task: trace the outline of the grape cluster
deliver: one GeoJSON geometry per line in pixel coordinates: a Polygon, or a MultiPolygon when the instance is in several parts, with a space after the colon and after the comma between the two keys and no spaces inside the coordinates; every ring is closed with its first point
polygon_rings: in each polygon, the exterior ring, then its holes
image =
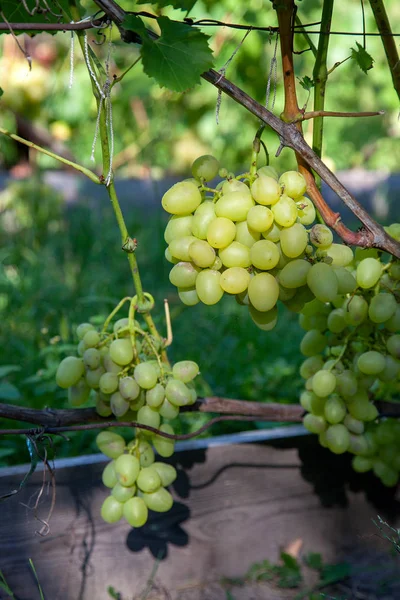
{"type": "Polygon", "coordinates": [[[309,230],[305,229],[315,221],[316,212],[311,200],[305,196],[306,182],[302,175],[295,171],[284,172],[280,177],[271,166],[262,167],[255,172],[242,174],[237,177],[223,169],[219,169],[219,162],[212,156],[201,156],[192,165],[193,178],[174,184],[162,197],[162,207],[172,215],[165,230],[166,258],[174,265],[170,272],[170,282],[177,287],[180,300],[187,305],[194,305],[200,301],[208,305],[216,304],[225,293],[235,296],[238,303],[247,305],[252,319],[263,330],[271,330],[277,322],[277,303],[279,298],[290,310],[298,312],[309,301],[316,297],[328,302],[337,295],[337,279],[332,267],[345,266],[353,260],[351,248],[334,243],[331,231],[324,225],[315,225],[309,230]],[[207,187],[205,183],[219,174],[226,178],[213,189],[207,187]],[[320,294],[321,280],[328,282],[320,294]]]}
{"type": "MultiPolygon", "coordinates": [[[[399,300],[400,262],[393,260],[382,262],[384,258],[376,249],[364,250],[357,248],[353,260],[348,266],[333,269],[337,282],[336,296],[332,296],[329,286],[333,284],[322,275],[318,282],[318,298],[304,305],[299,318],[300,324],[306,331],[300,346],[301,353],[306,357],[299,372],[305,380],[305,390],[301,395],[300,401],[307,413],[304,419],[305,428],[318,435],[320,444],[338,455],[348,451],[354,454],[352,466],[359,472],[365,472],[372,469],[385,485],[392,486],[398,482],[400,470],[400,423],[392,419],[377,421],[378,411],[372,399],[389,399],[391,395],[397,393],[400,373],[400,309],[399,300]]],[[[398,229],[396,224],[388,230],[393,236],[398,229]]]]}
{"type": "MultiPolygon", "coordinates": [[[[63,359],[57,368],[56,381],[59,386],[68,390],[69,403],[74,407],[81,406],[91,397],[94,401],[98,414],[104,418],[113,415],[118,419],[152,427],[162,433],[173,435],[175,429],[167,422],[178,416],[181,407],[194,404],[197,398],[193,381],[200,371],[195,361],[186,360],[177,362],[171,368],[163,351],[163,341],[144,330],[137,321],[131,318],[123,318],[116,321],[111,332],[107,331],[109,318],[100,332],[90,323],[81,323],[76,330],[78,339],[77,356],[69,356],[63,359]]],[[[106,486],[114,489],[103,505],[102,514],[106,521],[113,522],[123,515],[132,524],[147,520],[147,507],[157,511],[169,510],[172,501],[169,494],[165,489],[174,479],[172,467],[154,461],[152,445],[161,457],[170,457],[174,451],[174,440],[138,427],[136,439],[126,446],[124,439],[117,434],[106,431],[99,434],[97,443],[101,451],[114,460],[106,468],[103,480],[106,486]],[[133,498],[137,487],[138,495],[133,498]]]]}
{"type": "MultiPolygon", "coordinates": [[[[139,436],[127,445],[123,437],[113,432],[105,431],[98,434],[96,441],[100,451],[113,460],[105,468],[102,475],[103,484],[111,489],[111,493],[104,501],[101,508],[101,516],[107,523],[116,523],[123,516],[130,525],[136,528],[143,526],[148,520],[148,509],[158,512],[166,512],[172,507],[173,499],[166,487],[173,483],[177,475],[175,468],[171,465],[161,462],[155,462],[155,456],[151,443],[139,436]]],[[[169,456],[173,451],[173,441],[166,438],[159,437],[161,444],[161,450],[165,449],[164,456],[169,456]]]]}

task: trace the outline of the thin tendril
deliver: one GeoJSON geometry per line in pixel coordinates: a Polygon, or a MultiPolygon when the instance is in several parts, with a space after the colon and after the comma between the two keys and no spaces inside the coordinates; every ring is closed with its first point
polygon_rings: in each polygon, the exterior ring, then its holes
{"type": "Polygon", "coordinates": [[[70,71],[69,84],[69,88],[72,88],[74,76],[74,33],[75,32],[71,31],[70,48],[70,71]]]}

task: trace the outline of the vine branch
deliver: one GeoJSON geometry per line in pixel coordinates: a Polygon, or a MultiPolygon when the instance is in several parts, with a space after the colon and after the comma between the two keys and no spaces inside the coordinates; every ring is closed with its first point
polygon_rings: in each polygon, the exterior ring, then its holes
{"type": "Polygon", "coordinates": [[[391,30],[390,24],[383,0],[369,0],[384,48],[391,74],[394,88],[400,100],[400,59],[396,44],[394,39],[394,35],[391,30]]]}
{"type": "Polygon", "coordinates": [[[378,111],[354,112],[342,112],[319,110],[315,110],[304,113],[301,118],[297,119],[293,122],[303,121],[319,117],[367,117],[380,116],[386,113],[382,110],[378,111]]]}

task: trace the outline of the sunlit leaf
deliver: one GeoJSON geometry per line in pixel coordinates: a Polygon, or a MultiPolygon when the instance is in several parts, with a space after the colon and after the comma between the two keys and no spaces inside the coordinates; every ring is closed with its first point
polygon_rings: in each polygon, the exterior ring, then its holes
{"type": "Polygon", "coordinates": [[[363,72],[367,74],[367,71],[373,68],[374,58],[373,60],[372,56],[356,41],[357,49],[351,49],[352,55],[352,59],[355,60],[358,65],[363,72]]]}

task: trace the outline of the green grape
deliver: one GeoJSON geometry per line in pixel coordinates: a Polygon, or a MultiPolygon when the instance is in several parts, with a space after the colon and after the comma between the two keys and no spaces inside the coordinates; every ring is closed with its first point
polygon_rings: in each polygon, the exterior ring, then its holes
{"type": "Polygon", "coordinates": [[[249,298],[251,303],[255,309],[261,312],[269,311],[276,305],[279,294],[279,287],[275,278],[271,275],[267,273],[260,273],[251,278],[248,289],[249,298]]]}
{"type": "Polygon", "coordinates": [[[320,434],[326,430],[327,424],[325,420],[322,416],[318,416],[311,414],[307,414],[303,419],[303,424],[306,429],[312,433],[320,434]]]}
{"type": "Polygon", "coordinates": [[[250,316],[253,321],[258,328],[264,331],[270,331],[277,325],[278,313],[275,305],[271,310],[261,312],[256,309],[251,305],[249,305],[249,310],[250,316]]]}
{"type": "Polygon", "coordinates": [[[279,177],[278,173],[274,167],[268,165],[262,167],[257,170],[257,174],[260,176],[264,176],[271,177],[277,181],[279,177]]]}
{"type": "Polygon", "coordinates": [[[244,292],[248,287],[251,278],[250,274],[246,269],[239,267],[233,267],[229,268],[221,274],[220,283],[222,289],[226,292],[232,294],[238,294],[244,292]]]}
{"type": "Polygon", "coordinates": [[[156,512],[166,512],[172,508],[173,503],[173,499],[171,495],[165,488],[161,487],[156,491],[152,493],[143,493],[142,497],[148,508],[156,512]]]}
{"type": "Polygon", "coordinates": [[[179,361],[173,365],[172,374],[174,378],[183,382],[184,383],[188,383],[194,379],[199,373],[199,367],[197,363],[193,361],[189,360],[179,361]]]}
{"type": "Polygon", "coordinates": [[[364,423],[361,421],[356,419],[352,416],[350,414],[346,414],[346,415],[343,421],[344,424],[350,432],[355,433],[361,435],[364,431],[364,423]]]}
{"type": "Polygon", "coordinates": [[[285,287],[281,285],[279,281],[278,280],[279,288],[279,299],[283,302],[287,301],[293,298],[294,297],[296,293],[296,289],[290,289],[285,287]]]}
{"type": "Polygon", "coordinates": [[[349,447],[350,443],[350,434],[347,428],[342,424],[335,424],[327,428],[326,434],[326,440],[329,448],[333,453],[337,454],[341,454],[347,451],[349,447]]]}
{"type": "Polygon", "coordinates": [[[309,390],[304,390],[300,395],[300,405],[308,412],[312,411],[311,410],[311,404],[312,392],[308,391],[309,390]]]}
{"type": "Polygon", "coordinates": [[[86,348],[92,348],[96,346],[100,341],[100,336],[98,332],[94,330],[90,330],[85,333],[85,334],[82,340],[86,348]]]}
{"type": "Polygon", "coordinates": [[[277,247],[274,243],[264,239],[256,242],[250,249],[250,256],[251,262],[256,268],[266,270],[272,269],[278,264],[280,257],[279,251],[277,247]]]}
{"type": "Polygon", "coordinates": [[[58,386],[65,389],[74,385],[78,383],[78,382],[84,374],[85,369],[83,360],[80,358],[72,357],[70,356],[63,359],[60,363],[57,369],[56,376],[56,382],[58,386]]]}
{"type": "Polygon", "coordinates": [[[154,492],[161,487],[161,479],[157,471],[153,466],[148,466],[150,467],[145,467],[140,470],[136,483],[139,489],[144,492],[149,493],[154,492]]]}
{"type": "Polygon", "coordinates": [[[146,391],[146,404],[153,408],[158,408],[163,403],[165,396],[165,390],[163,386],[158,382],[152,389],[146,391]]]}
{"type": "Polygon", "coordinates": [[[124,415],[129,411],[130,405],[128,401],[124,398],[122,396],[119,392],[114,392],[111,396],[110,401],[110,405],[112,412],[116,417],[120,417],[124,415]]]}
{"type": "Polygon", "coordinates": [[[393,469],[378,459],[375,459],[373,463],[373,471],[376,476],[380,478],[383,484],[388,487],[392,487],[396,485],[398,480],[398,473],[393,469]]]}
{"type": "Polygon", "coordinates": [[[124,486],[117,482],[111,491],[111,495],[117,500],[122,503],[124,503],[135,495],[136,489],[135,485],[128,487],[124,486]]]}
{"type": "Polygon", "coordinates": [[[100,364],[101,358],[100,352],[95,348],[88,348],[83,354],[83,360],[85,367],[89,369],[94,370],[98,368],[100,364]]]}
{"type": "MultiPolygon", "coordinates": [[[[118,335],[122,329],[125,329],[129,327],[129,319],[127,318],[122,318],[118,320],[114,324],[113,328],[113,332],[118,335]]],[[[129,335],[129,332],[126,332],[125,335],[129,335]]],[[[124,337],[124,335],[121,336],[124,337]]]]}
{"type": "Polygon", "coordinates": [[[174,185],[163,195],[161,203],[165,211],[172,214],[183,215],[187,215],[194,211],[200,204],[202,199],[201,194],[196,184],[189,181],[183,181],[174,185]]]}
{"type": "Polygon", "coordinates": [[[393,333],[394,333],[400,330],[400,305],[397,305],[396,310],[396,311],[392,316],[391,318],[384,322],[384,327],[389,331],[393,333]]]}
{"type": "Polygon", "coordinates": [[[367,439],[362,435],[357,435],[353,433],[350,433],[350,437],[349,452],[358,455],[365,455],[368,451],[369,448],[367,439]]]}
{"type": "Polygon", "coordinates": [[[179,412],[179,407],[176,406],[170,403],[166,397],[159,409],[159,413],[161,417],[166,418],[164,419],[172,420],[178,416],[179,412]]]}
{"type": "Polygon", "coordinates": [[[281,233],[282,227],[280,226],[275,222],[274,222],[269,229],[263,232],[262,233],[262,237],[272,242],[279,242],[281,233]]]}
{"type": "Polygon", "coordinates": [[[192,233],[193,215],[186,215],[182,216],[178,215],[173,215],[170,219],[166,227],[164,234],[165,243],[169,244],[175,239],[191,235],[192,233]]]}
{"type": "Polygon", "coordinates": [[[307,285],[316,297],[318,299],[323,302],[330,302],[336,297],[338,288],[338,282],[334,270],[328,265],[324,263],[317,263],[312,266],[307,275],[307,285]]]}
{"type": "Polygon", "coordinates": [[[174,265],[170,272],[169,277],[171,283],[177,287],[187,288],[194,286],[197,278],[197,276],[200,271],[199,267],[194,265],[190,262],[185,262],[181,261],[174,265]]]}
{"type": "Polygon", "coordinates": [[[372,469],[373,463],[371,459],[365,457],[359,456],[354,456],[352,460],[352,466],[354,470],[355,471],[359,473],[364,473],[369,471],[372,469]]]}
{"type": "Polygon", "coordinates": [[[133,497],[123,504],[123,515],[127,522],[133,527],[138,528],[144,526],[148,519],[148,509],[146,504],[143,499],[138,497],[133,497]]]}
{"type": "Polygon", "coordinates": [[[103,431],[97,435],[96,439],[96,443],[100,451],[101,452],[110,458],[114,459],[118,457],[123,454],[126,445],[124,439],[119,435],[115,433],[107,431],[103,431]]]}
{"type": "Polygon", "coordinates": [[[307,316],[303,314],[299,314],[299,325],[305,330],[317,329],[320,331],[325,331],[327,327],[327,317],[321,314],[317,314],[312,316],[307,316]]]}
{"type": "MultiPolygon", "coordinates": [[[[331,306],[316,299],[314,299],[306,304],[302,312],[304,315],[311,316],[315,314],[325,314],[327,317],[331,311],[331,306]]],[[[294,260],[291,264],[297,263],[294,260]]]]}
{"type": "Polygon", "coordinates": [[[330,229],[326,225],[322,224],[317,224],[312,227],[310,234],[310,241],[314,246],[318,248],[322,248],[327,247],[331,245],[333,241],[333,235],[330,229]]]}
{"type": "Polygon", "coordinates": [[[338,280],[338,293],[339,295],[351,293],[356,289],[357,285],[356,280],[350,271],[344,267],[335,267],[335,273],[338,280]]]}
{"type": "Polygon", "coordinates": [[[179,259],[174,258],[171,253],[169,248],[168,246],[165,250],[164,255],[167,261],[173,264],[175,264],[180,261],[177,260],[179,259]]]}
{"type": "Polygon", "coordinates": [[[178,287],[178,295],[183,304],[187,305],[188,306],[193,306],[199,303],[200,300],[197,294],[195,287],[186,288],[182,288],[178,287]]]}
{"type": "Polygon", "coordinates": [[[358,357],[357,363],[358,369],[363,373],[369,375],[376,375],[382,371],[386,367],[385,357],[380,353],[376,351],[369,351],[362,354],[358,357]]]}
{"type": "Polygon", "coordinates": [[[152,363],[148,362],[142,362],[135,366],[134,371],[134,378],[138,384],[141,388],[147,390],[152,388],[156,385],[158,377],[158,373],[155,367],[152,363]]]}
{"type": "Polygon", "coordinates": [[[101,510],[101,516],[104,521],[108,523],[115,523],[121,519],[123,512],[123,504],[117,500],[112,496],[108,496],[105,500],[102,505],[101,510]]]}
{"type": "Polygon", "coordinates": [[[182,261],[188,262],[191,260],[189,251],[191,244],[198,239],[194,236],[189,235],[181,238],[177,238],[172,241],[169,246],[170,253],[173,257],[182,261]]]}
{"type": "Polygon", "coordinates": [[[223,195],[215,204],[215,213],[217,217],[224,217],[233,221],[241,221],[246,220],[248,211],[254,206],[254,202],[248,189],[245,191],[229,192],[223,195]]]}
{"type": "Polygon", "coordinates": [[[196,280],[196,291],[201,302],[207,305],[212,305],[217,303],[223,296],[224,292],[220,284],[221,273],[218,271],[207,269],[199,273],[196,280]]]}
{"type": "Polygon", "coordinates": [[[400,361],[394,358],[389,354],[385,356],[385,367],[383,371],[379,373],[378,377],[382,381],[386,382],[391,381],[397,378],[399,374],[400,370],[400,361]]]}
{"type": "Polygon", "coordinates": [[[342,332],[346,329],[347,325],[345,318],[345,312],[342,308],[338,308],[333,310],[328,317],[327,323],[329,330],[333,333],[337,334],[342,332]]]}
{"type": "Polygon", "coordinates": [[[321,249],[317,251],[317,256],[328,257],[330,261],[331,266],[336,268],[339,267],[346,267],[352,262],[354,257],[353,252],[351,248],[342,244],[333,243],[328,247],[321,249]]]}
{"type": "Polygon", "coordinates": [[[400,224],[398,223],[392,223],[387,229],[388,234],[398,241],[400,240],[400,224]]]}
{"type": "Polygon", "coordinates": [[[86,347],[83,341],[81,340],[78,344],[77,349],[77,353],[79,357],[83,357],[83,355],[86,349],[86,347]]]}
{"type": "Polygon", "coordinates": [[[304,226],[300,223],[296,223],[290,227],[283,229],[280,236],[280,242],[283,253],[290,258],[296,258],[304,252],[308,242],[308,235],[304,226]]]}
{"type": "Polygon", "coordinates": [[[307,185],[305,180],[302,174],[296,171],[287,171],[281,175],[279,179],[279,183],[283,188],[285,194],[292,198],[298,198],[304,194],[306,190],[307,185]]]}
{"type": "Polygon", "coordinates": [[[351,402],[348,403],[348,410],[351,415],[356,419],[362,421],[371,421],[375,419],[378,414],[375,406],[362,396],[360,392],[358,392],[351,398],[351,402]]]}
{"type": "Polygon", "coordinates": [[[170,485],[176,480],[177,475],[177,471],[173,466],[166,463],[160,462],[154,462],[152,466],[157,472],[161,480],[161,484],[164,488],[170,485]]]}
{"type": "Polygon", "coordinates": [[[105,401],[104,399],[104,395],[100,393],[101,394],[96,394],[95,407],[98,414],[103,417],[108,417],[112,415],[112,410],[110,406],[110,403],[105,401]]]}
{"type": "Polygon", "coordinates": [[[115,462],[111,460],[106,466],[103,471],[102,476],[102,481],[103,485],[109,488],[113,488],[118,482],[117,477],[115,471],[115,462]]]}
{"type": "MultiPolygon", "coordinates": [[[[158,411],[146,405],[141,407],[138,411],[137,416],[137,422],[143,425],[149,426],[155,429],[158,429],[160,425],[160,415],[158,411]]],[[[144,429],[141,430],[143,435],[153,435],[153,433],[144,429]]]]}
{"type": "Polygon", "coordinates": [[[346,322],[350,325],[356,326],[362,323],[366,319],[368,312],[368,304],[365,299],[361,296],[356,295],[352,297],[347,299],[343,305],[343,309],[345,312],[345,318],[346,322]]]}
{"type": "Polygon", "coordinates": [[[247,221],[243,221],[236,223],[236,232],[235,241],[250,248],[255,242],[259,240],[261,236],[259,232],[252,229],[249,225],[247,221]]]}
{"type": "Polygon", "coordinates": [[[323,358],[319,355],[314,355],[309,357],[304,360],[300,367],[300,374],[303,379],[307,379],[313,376],[316,372],[321,370],[323,367],[323,358]]]}
{"type": "Polygon", "coordinates": [[[138,398],[140,392],[140,388],[138,384],[133,377],[124,377],[119,380],[119,391],[122,397],[126,399],[130,402],[138,398]]]}
{"type": "Polygon", "coordinates": [[[196,240],[191,244],[189,248],[189,252],[190,260],[194,262],[198,267],[205,268],[210,267],[214,262],[216,257],[214,248],[213,248],[204,240],[196,240]]]}
{"type": "Polygon", "coordinates": [[[379,279],[381,275],[382,271],[382,265],[379,260],[369,257],[364,259],[358,264],[356,272],[357,285],[364,289],[369,289],[375,286],[379,279]]]}
{"type": "Polygon", "coordinates": [[[236,226],[231,220],[224,217],[216,217],[209,225],[207,231],[207,240],[210,245],[214,248],[224,248],[230,244],[235,238],[236,234],[236,226]]]}
{"type": "Polygon", "coordinates": [[[278,242],[277,244],[276,242],[276,247],[279,253],[279,261],[276,266],[277,270],[281,270],[292,260],[289,258],[283,253],[280,242],[278,242]]]}
{"type": "Polygon", "coordinates": [[[279,274],[279,282],[285,287],[291,289],[298,288],[306,285],[307,281],[307,275],[311,268],[311,264],[305,260],[301,259],[295,259],[287,264],[282,270],[279,274]]]}
{"type": "Polygon", "coordinates": [[[371,321],[375,323],[382,323],[386,321],[392,317],[395,313],[397,308],[397,303],[395,298],[393,294],[389,293],[379,293],[373,297],[370,302],[368,314],[371,321]]]}
{"type": "Polygon", "coordinates": [[[125,366],[131,363],[133,359],[134,355],[132,344],[130,339],[123,338],[112,341],[109,351],[111,360],[118,365],[125,366]]]}
{"type": "Polygon", "coordinates": [[[324,416],[326,402],[326,398],[318,396],[313,392],[312,387],[313,378],[306,382],[306,389],[308,386],[308,381],[312,384],[308,387],[310,387],[310,389],[306,390],[311,392],[310,403],[310,411],[313,415],[320,416],[324,416]]]}
{"type": "Polygon", "coordinates": [[[322,352],[325,348],[327,344],[327,339],[320,331],[316,330],[311,330],[306,333],[301,342],[300,346],[300,350],[303,355],[309,357],[313,356],[314,354],[318,354],[322,352]]]}
{"type": "Polygon", "coordinates": [[[390,266],[389,270],[389,274],[391,278],[397,281],[400,280],[400,262],[393,262],[390,266]]]}
{"type": "Polygon", "coordinates": [[[121,371],[121,366],[114,363],[108,353],[102,358],[103,365],[107,372],[117,374],[121,371]]]}
{"type": "Polygon", "coordinates": [[[211,201],[206,200],[197,208],[195,212],[193,217],[191,233],[196,237],[200,239],[205,240],[207,236],[207,230],[210,223],[216,218],[215,211],[215,204],[211,201]]]}
{"type": "Polygon", "coordinates": [[[276,204],[279,200],[280,194],[280,187],[278,183],[274,178],[262,174],[251,184],[251,194],[258,204],[265,205],[272,205],[276,204]]]}
{"type": "Polygon", "coordinates": [[[344,371],[344,367],[343,363],[339,360],[335,359],[330,359],[325,362],[325,363],[323,367],[324,370],[331,371],[336,375],[341,373],[344,371]]]}
{"type": "Polygon", "coordinates": [[[298,288],[295,294],[292,299],[284,303],[287,308],[292,311],[298,313],[303,310],[305,305],[313,299],[314,297],[310,289],[306,286],[301,286],[303,287],[298,288]]]}
{"type": "Polygon", "coordinates": [[[293,199],[288,196],[283,194],[277,203],[273,205],[272,210],[274,215],[274,219],[279,226],[286,227],[290,227],[296,222],[297,218],[297,206],[293,199]]]}
{"type": "Polygon", "coordinates": [[[324,411],[324,415],[326,420],[329,424],[337,424],[342,422],[346,415],[347,411],[345,403],[337,396],[332,396],[326,400],[324,411]]]}
{"type": "Polygon", "coordinates": [[[354,374],[351,370],[345,370],[336,376],[337,388],[338,393],[345,397],[345,398],[349,398],[353,396],[357,391],[358,386],[356,378],[354,374]]]}
{"type": "Polygon", "coordinates": [[[92,324],[88,323],[83,323],[77,326],[76,332],[78,339],[82,341],[84,336],[88,331],[95,330],[94,326],[92,324]]]}
{"type": "Polygon", "coordinates": [[[190,403],[191,398],[190,397],[189,389],[183,381],[176,379],[170,379],[167,384],[165,391],[165,395],[169,402],[179,407],[184,406],[190,403]]]}
{"type": "Polygon", "coordinates": [[[223,265],[228,268],[235,267],[239,267],[246,268],[251,265],[251,260],[250,255],[251,249],[247,246],[236,241],[234,241],[226,247],[219,250],[219,257],[223,265]]]}
{"type": "MultiPolygon", "coordinates": [[[[162,457],[167,458],[171,456],[174,452],[175,442],[173,439],[164,437],[156,434],[153,439],[153,444],[156,450],[162,457]]],[[[172,427],[167,424],[162,424],[159,429],[162,432],[173,435],[174,431],[172,427]]]]}
{"type": "Polygon", "coordinates": [[[143,467],[147,467],[154,463],[155,457],[153,449],[150,443],[145,440],[141,439],[138,446],[140,466],[143,467]]]}
{"type": "Polygon", "coordinates": [[[400,359],[400,334],[396,334],[391,336],[386,340],[387,351],[388,350],[391,355],[395,358],[400,359]]]}
{"type": "Polygon", "coordinates": [[[131,487],[135,483],[140,471],[140,464],[138,458],[130,454],[122,454],[116,458],[115,463],[115,471],[117,478],[118,482],[123,486],[127,487],[131,487]]]}
{"type": "Polygon", "coordinates": [[[109,372],[105,372],[100,378],[99,383],[99,387],[102,393],[107,394],[111,394],[115,392],[118,388],[119,383],[119,379],[117,374],[109,372]]]}
{"type": "Polygon", "coordinates": [[[314,206],[312,202],[309,198],[303,196],[296,199],[296,202],[298,210],[298,220],[301,224],[306,226],[312,224],[316,217],[316,211],[314,206]]]}
{"type": "Polygon", "coordinates": [[[214,156],[210,155],[202,155],[193,162],[191,170],[194,178],[207,182],[211,180],[216,177],[220,168],[220,163],[214,156]]]}
{"type": "Polygon", "coordinates": [[[78,383],[68,388],[68,398],[69,404],[73,407],[78,407],[84,404],[88,400],[90,392],[90,388],[85,380],[86,379],[81,379],[78,383]]]}
{"type": "Polygon", "coordinates": [[[272,211],[265,206],[257,205],[250,208],[247,214],[247,221],[248,227],[255,231],[260,232],[266,231],[273,225],[274,219],[272,211]]]}

